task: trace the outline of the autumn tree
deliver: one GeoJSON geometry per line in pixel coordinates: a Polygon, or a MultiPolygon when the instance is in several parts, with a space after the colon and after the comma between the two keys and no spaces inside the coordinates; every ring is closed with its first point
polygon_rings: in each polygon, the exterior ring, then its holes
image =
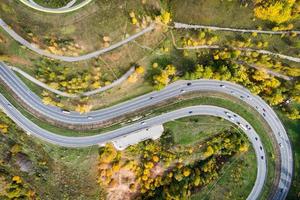
{"type": "Polygon", "coordinates": [[[268,20],[279,24],[290,20],[294,18],[294,14],[293,9],[296,9],[296,5],[300,2],[296,3],[296,0],[281,0],[277,1],[263,0],[254,0],[255,7],[254,10],[254,15],[258,18],[264,20],[268,20]]]}

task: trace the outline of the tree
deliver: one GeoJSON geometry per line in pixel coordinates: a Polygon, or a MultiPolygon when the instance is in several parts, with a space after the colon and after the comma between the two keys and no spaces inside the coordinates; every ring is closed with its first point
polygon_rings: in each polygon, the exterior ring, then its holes
{"type": "Polygon", "coordinates": [[[204,156],[205,158],[209,157],[214,154],[214,148],[213,150],[212,146],[208,146],[205,152],[204,151],[204,156]]]}
{"type": "Polygon", "coordinates": [[[292,109],[287,115],[289,119],[295,120],[300,119],[300,114],[299,110],[295,109],[297,108],[292,108],[292,109]]]}
{"type": "Polygon", "coordinates": [[[138,74],[142,74],[146,71],[145,70],[143,66],[140,66],[136,68],[137,75],[138,74]]]}
{"type": "Polygon", "coordinates": [[[264,20],[268,20],[279,24],[290,20],[293,18],[293,7],[295,4],[295,0],[281,0],[277,1],[261,0],[254,0],[255,3],[254,14],[257,18],[264,20]]]}
{"type": "Polygon", "coordinates": [[[89,112],[92,108],[92,106],[87,104],[78,104],[75,109],[75,111],[79,112],[81,114],[89,112]]]}

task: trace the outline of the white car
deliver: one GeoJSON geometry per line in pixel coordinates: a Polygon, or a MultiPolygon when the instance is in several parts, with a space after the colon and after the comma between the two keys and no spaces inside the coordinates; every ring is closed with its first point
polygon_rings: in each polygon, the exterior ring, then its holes
{"type": "Polygon", "coordinates": [[[249,130],[242,124],[240,124],[240,128],[241,126],[245,131],[249,130]]]}
{"type": "Polygon", "coordinates": [[[226,111],[224,112],[227,116],[231,116],[232,115],[228,112],[226,111]]]}
{"type": "Polygon", "coordinates": [[[62,110],[61,112],[65,114],[70,114],[70,111],[68,110],[62,110]]]}
{"type": "Polygon", "coordinates": [[[235,121],[235,119],[233,117],[229,116],[228,117],[229,119],[233,121],[235,121]]]}

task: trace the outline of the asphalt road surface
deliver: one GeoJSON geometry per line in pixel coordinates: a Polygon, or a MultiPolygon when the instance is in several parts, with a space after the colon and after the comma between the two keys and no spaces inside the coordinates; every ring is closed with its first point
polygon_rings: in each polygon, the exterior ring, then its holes
{"type": "MultiPolygon", "coordinates": [[[[252,107],[256,109],[269,125],[279,146],[281,167],[280,178],[276,192],[273,199],[285,199],[291,184],[293,169],[293,160],[291,146],[290,142],[284,127],[276,114],[271,107],[266,104],[260,97],[253,95],[245,88],[239,85],[233,83],[222,81],[210,80],[178,81],[168,86],[164,90],[152,92],[134,99],[111,107],[95,111],[82,115],[76,112],[64,113],[58,108],[44,105],[39,97],[31,92],[24,84],[9,68],[0,66],[0,79],[10,86],[12,91],[29,106],[46,117],[63,123],[76,125],[91,124],[109,120],[138,110],[161,102],[183,94],[187,92],[200,92],[205,91],[222,93],[233,96],[240,99],[252,107]]],[[[152,124],[165,122],[175,118],[183,117],[189,114],[197,114],[202,108],[198,111],[198,109],[193,110],[187,109],[193,113],[187,113],[185,109],[164,114],[160,116],[150,119],[145,123],[130,125],[116,131],[94,136],[83,138],[73,138],[60,136],[47,132],[41,132],[36,125],[29,122],[16,110],[8,102],[1,98],[1,104],[5,111],[8,112],[10,107],[10,113],[6,113],[26,131],[36,133],[38,137],[42,137],[49,142],[54,141],[58,144],[69,146],[85,146],[103,142],[103,137],[107,140],[120,136],[118,131],[121,131],[121,135],[125,135],[139,128],[145,128],[152,124]],[[24,127],[31,128],[28,130],[24,127]]],[[[215,116],[218,110],[216,109],[215,116]]]]}
{"type": "MultiPolygon", "coordinates": [[[[124,137],[129,134],[148,127],[152,127],[169,121],[184,117],[199,115],[208,115],[221,117],[234,123],[239,122],[244,127],[248,122],[244,119],[228,110],[223,108],[212,106],[205,106],[205,105],[189,107],[163,114],[144,121],[143,123],[137,123],[112,131],[94,136],[82,137],[64,137],[48,131],[41,128],[26,118],[15,108],[0,94],[0,106],[9,117],[28,133],[40,138],[51,143],[69,147],[81,147],[105,143],[116,138],[124,137]],[[230,120],[228,117],[229,115],[233,117],[230,120]],[[236,117],[232,116],[236,115],[236,117]]],[[[251,142],[255,151],[257,163],[257,174],[255,183],[247,199],[254,200],[258,198],[263,188],[267,172],[266,155],[258,135],[253,128],[249,125],[250,129],[244,130],[244,131],[251,142]]]]}

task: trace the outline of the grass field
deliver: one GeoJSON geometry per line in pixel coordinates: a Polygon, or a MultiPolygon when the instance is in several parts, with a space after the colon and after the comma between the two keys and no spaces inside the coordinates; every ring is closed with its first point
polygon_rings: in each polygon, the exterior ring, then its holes
{"type": "MultiPolygon", "coordinates": [[[[291,142],[292,143],[292,147],[294,162],[294,171],[292,185],[291,183],[291,188],[288,195],[287,200],[292,200],[299,199],[300,189],[300,131],[300,125],[299,120],[291,120],[287,119],[281,111],[277,110],[277,114],[279,115],[282,120],[287,131],[291,142]]],[[[299,108],[300,105],[298,104],[292,106],[298,106],[299,108]]]]}
{"type": "MultiPolygon", "coordinates": [[[[256,177],[256,159],[254,150],[251,147],[248,152],[235,156],[227,163],[222,167],[219,178],[203,188],[192,196],[192,200],[210,199],[214,200],[233,199],[246,199],[250,192],[254,184],[256,177]]],[[[175,144],[186,145],[190,146],[196,143],[203,142],[226,130],[230,130],[234,126],[228,121],[221,118],[210,116],[195,116],[178,119],[174,121],[168,122],[164,125],[165,130],[169,130],[173,136],[175,144]]]]}
{"type": "Polygon", "coordinates": [[[180,119],[169,122],[164,125],[165,129],[170,130],[173,134],[175,144],[176,143],[183,145],[192,144],[197,141],[197,142],[202,141],[222,131],[230,129],[232,125],[229,121],[221,119],[216,117],[210,116],[194,116],[196,117],[192,117],[184,118],[180,119]]]}
{"type": "MultiPolygon", "coordinates": [[[[269,29],[273,26],[271,23],[263,21],[256,19],[254,20],[253,10],[253,6],[252,1],[248,1],[248,7],[241,6],[240,1],[238,0],[222,0],[224,1],[216,0],[184,0],[186,1],[178,0],[171,0],[171,6],[170,6],[173,16],[174,21],[195,24],[209,25],[216,26],[225,27],[244,28],[248,28],[255,29],[259,26],[265,29],[269,29]]],[[[290,22],[295,25],[295,29],[300,28],[300,21],[296,19],[290,22]]]]}
{"type": "Polygon", "coordinates": [[[59,8],[64,6],[68,4],[71,0],[35,0],[33,1],[39,5],[44,6],[50,8],[59,8]]]}
{"type": "MultiPolygon", "coordinates": [[[[12,176],[21,176],[22,182],[30,186],[30,189],[38,194],[41,199],[47,199],[51,200],[62,199],[72,199],[76,200],[91,199],[97,199],[101,193],[101,189],[96,180],[97,170],[97,165],[98,147],[75,149],[62,148],[52,145],[47,144],[35,138],[29,137],[1,112],[0,113],[0,122],[9,125],[8,133],[4,134],[0,133],[0,137],[2,142],[0,146],[1,151],[0,158],[1,161],[0,166],[1,171],[0,176],[0,183],[1,187],[9,183],[12,176]],[[11,152],[15,145],[19,145],[18,153],[11,154],[11,152]],[[26,171],[20,169],[21,166],[26,164],[28,166],[26,171]],[[17,155],[23,155],[23,158],[20,160],[17,155]],[[18,159],[23,164],[17,164],[18,159]]],[[[2,191],[6,188],[1,188],[0,193],[1,198],[3,194],[2,191]]]]}
{"type": "Polygon", "coordinates": [[[198,193],[194,194],[190,200],[222,200],[229,199],[242,200],[246,199],[250,192],[254,184],[256,177],[256,159],[254,150],[250,149],[249,151],[243,154],[238,155],[232,158],[229,163],[226,164],[221,171],[220,178],[208,185],[198,193]]]}
{"type": "Polygon", "coordinates": [[[108,35],[111,39],[111,43],[115,43],[123,39],[126,34],[132,35],[138,30],[130,21],[129,13],[133,11],[138,15],[152,14],[152,8],[160,9],[159,1],[153,0],[149,1],[145,4],[143,4],[134,0],[124,1],[120,0],[104,1],[93,1],[86,6],[80,9],[80,12],[75,12],[64,14],[56,15],[39,12],[25,6],[21,2],[4,0],[4,1],[0,3],[0,17],[8,23],[14,30],[27,39],[31,41],[33,34],[35,41],[39,41],[39,45],[43,47],[45,44],[45,39],[50,38],[69,39],[73,40],[82,47],[81,53],[94,51],[103,47],[103,37],[108,35]]]}

